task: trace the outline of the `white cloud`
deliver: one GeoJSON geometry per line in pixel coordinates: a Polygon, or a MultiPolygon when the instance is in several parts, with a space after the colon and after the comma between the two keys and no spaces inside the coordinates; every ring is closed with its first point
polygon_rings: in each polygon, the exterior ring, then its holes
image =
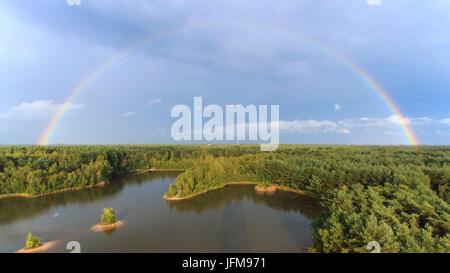
{"type": "Polygon", "coordinates": [[[326,120],[321,121],[313,120],[314,119],[306,120],[296,120],[290,121],[280,121],[279,126],[280,130],[284,130],[292,132],[301,133],[308,133],[306,134],[315,133],[327,133],[332,132],[337,133],[348,134],[351,132],[345,128],[340,128],[341,126],[335,122],[326,120]]]}
{"type": "MultiPolygon", "coordinates": [[[[59,108],[63,106],[62,104],[56,104],[51,100],[39,100],[32,102],[24,102],[16,106],[11,107],[7,111],[2,114],[0,114],[0,118],[6,119],[25,120],[45,120],[49,119],[57,112],[59,108]]],[[[70,103],[65,105],[66,110],[75,110],[80,109],[86,106],[82,104],[76,104],[70,103]]]]}
{"type": "Polygon", "coordinates": [[[442,124],[445,124],[450,126],[450,118],[448,118],[440,120],[441,125],[442,124]]]}
{"type": "Polygon", "coordinates": [[[405,123],[409,124],[410,122],[410,120],[406,118],[401,117],[396,115],[393,115],[385,119],[387,122],[395,124],[400,124],[405,123]]]}
{"type": "Polygon", "coordinates": [[[339,129],[335,132],[342,134],[350,134],[351,133],[350,130],[346,129],[339,129]]]}
{"type": "Polygon", "coordinates": [[[381,4],[381,0],[366,0],[367,5],[372,6],[380,6],[381,4]]]}
{"type": "Polygon", "coordinates": [[[136,113],[131,111],[132,112],[128,112],[123,115],[125,117],[130,117],[136,115],[136,113]]]}
{"type": "MultiPolygon", "coordinates": [[[[400,125],[400,118],[394,115],[384,118],[371,118],[363,117],[358,120],[355,120],[353,126],[356,127],[383,127],[394,126],[392,125],[398,126],[399,123],[400,125]]],[[[408,121],[408,119],[404,118],[403,119],[403,120],[408,121]]]]}
{"type": "Polygon", "coordinates": [[[427,117],[422,117],[418,118],[408,118],[409,122],[414,124],[415,125],[426,125],[431,124],[435,122],[434,119],[427,117]]]}
{"type": "Polygon", "coordinates": [[[160,103],[162,100],[162,98],[156,98],[158,99],[153,99],[147,102],[146,105],[149,106],[151,105],[160,103]]]}
{"type": "Polygon", "coordinates": [[[334,106],[334,110],[337,111],[338,111],[342,108],[341,107],[340,105],[336,103],[334,106]]]}
{"type": "Polygon", "coordinates": [[[428,117],[422,117],[414,118],[406,117],[402,117],[395,115],[394,115],[384,118],[368,118],[364,117],[359,119],[359,121],[361,121],[359,125],[369,127],[383,127],[402,124],[403,123],[405,123],[409,125],[419,126],[420,125],[426,125],[435,124],[441,122],[441,121],[428,117]]]}
{"type": "Polygon", "coordinates": [[[308,134],[313,133],[326,133],[349,134],[351,133],[353,129],[359,129],[365,131],[369,131],[369,128],[382,128],[386,134],[397,134],[394,128],[398,128],[403,121],[409,125],[416,126],[439,125],[443,124],[450,125],[450,118],[443,119],[441,120],[428,117],[421,117],[415,118],[401,117],[394,115],[384,118],[370,118],[364,117],[357,119],[348,119],[336,121],[322,120],[313,120],[315,119],[306,120],[280,121],[280,130],[283,130],[294,133],[308,134]]]}

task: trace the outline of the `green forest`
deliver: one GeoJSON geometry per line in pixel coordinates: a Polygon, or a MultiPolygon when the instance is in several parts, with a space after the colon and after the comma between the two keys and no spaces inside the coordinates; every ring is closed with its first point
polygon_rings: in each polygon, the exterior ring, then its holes
{"type": "Polygon", "coordinates": [[[276,152],[260,152],[258,145],[153,145],[143,146],[0,146],[0,194],[43,194],[65,189],[96,185],[103,181],[111,181],[114,177],[134,171],[150,169],[186,169],[176,179],[176,183],[169,186],[166,197],[184,197],[223,185],[228,182],[251,181],[267,186],[274,185],[306,192],[320,200],[323,208],[321,216],[313,222],[313,245],[310,252],[368,252],[365,248],[367,242],[375,240],[383,246],[383,252],[450,252],[450,147],[446,146],[332,146],[310,145],[281,145],[276,152]]]}

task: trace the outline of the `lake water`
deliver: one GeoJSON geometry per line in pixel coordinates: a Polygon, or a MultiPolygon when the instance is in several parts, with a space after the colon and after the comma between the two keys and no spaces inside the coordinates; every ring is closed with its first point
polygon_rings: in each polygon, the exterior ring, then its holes
{"type": "Polygon", "coordinates": [[[130,175],[115,180],[107,186],[28,199],[14,198],[0,200],[0,252],[13,252],[25,246],[26,233],[30,232],[46,241],[60,241],[50,252],[71,252],[65,248],[69,241],[76,241],[80,243],[82,252],[304,252],[312,243],[310,221],[320,215],[320,205],[316,200],[292,193],[278,191],[272,195],[262,195],[255,193],[253,185],[233,185],[184,201],[169,202],[161,198],[178,173],[160,172],[137,175],[130,175]],[[115,230],[102,232],[91,232],[90,227],[98,223],[104,208],[114,207],[119,220],[125,221],[124,225],[115,230]]]}

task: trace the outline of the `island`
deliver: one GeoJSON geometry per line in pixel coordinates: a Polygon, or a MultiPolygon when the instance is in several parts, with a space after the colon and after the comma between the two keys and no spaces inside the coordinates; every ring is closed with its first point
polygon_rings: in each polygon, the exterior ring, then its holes
{"type": "Polygon", "coordinates": [[[113,208],[104,208],[104,213],[101,217],[101,223],[98,224],[91,227],[91,231],[97,232],[111,230],[115,229],[123,225],[125,221],[117,221],[117,216],[116,218],[115,212],[113,208]]]}
{"type": "Polygon", "coordinates": [[[26,243],[26,247],[15,252],[18,253],[38,253],[49,249],[56,245],[57,241],[53,241],[42,243],[42,239],[36,236],[34,236],[30,233],[28,233],[26,243]]]}

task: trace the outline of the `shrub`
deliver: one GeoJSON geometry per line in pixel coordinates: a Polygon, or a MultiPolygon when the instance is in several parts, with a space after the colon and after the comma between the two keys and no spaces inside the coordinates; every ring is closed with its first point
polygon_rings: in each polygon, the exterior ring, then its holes
{"type": "Polygon", "coordinates": [[[38,247],[42,245],[42,240],[39,238],[34,236],[30,233],[28,233],[26,243],[26,248],[34,248],[38,247]]]}
{"type": "Polygon", "coordinates": [[[116,218],[115,212],[113,208],[104,208],[104,213],[101,217],[102,224],[103,223],[108,224],[112,224],[116,222],[117,222],[117,216],[116,218]]]}

